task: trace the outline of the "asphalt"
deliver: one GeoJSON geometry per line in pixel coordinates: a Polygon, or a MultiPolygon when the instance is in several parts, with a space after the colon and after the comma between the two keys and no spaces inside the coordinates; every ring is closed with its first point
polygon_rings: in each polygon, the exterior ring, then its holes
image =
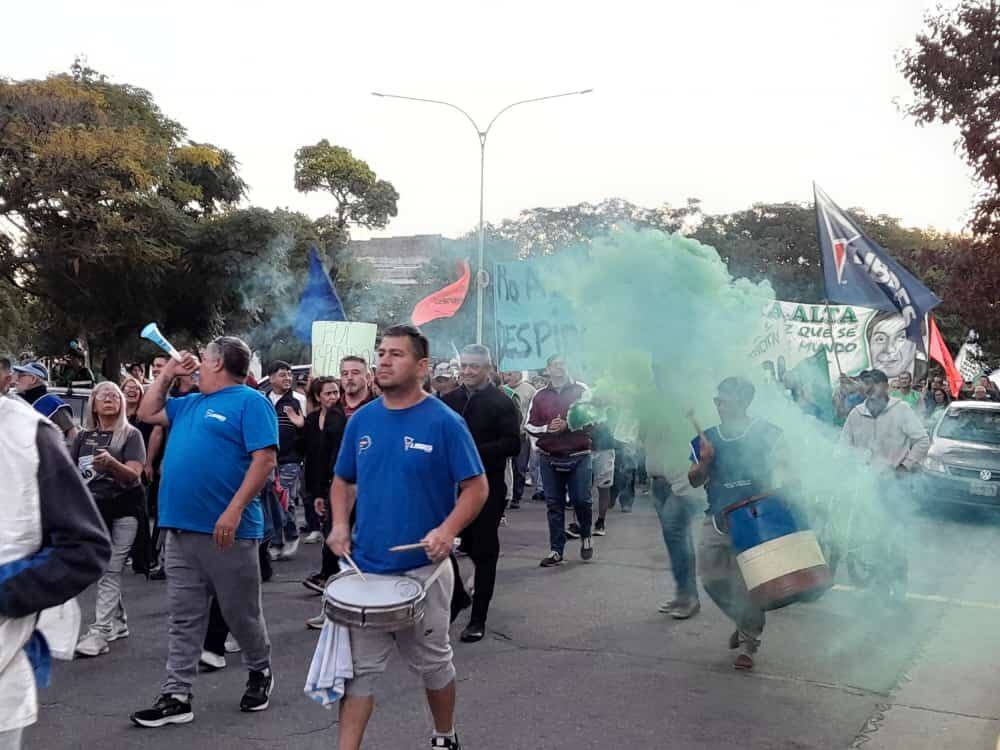
{"type": "MultiPolygon", "coordinates": [[[[570,541],[565,566],[546,570],[537,566],[548,545],[543,505],[528,502],[501,529],[503,555],[486,639],[474,645],[456,642],[463,619],[453,629],[459,692],[457,725],[465,747],[478,750],[623,748],[890,749],[995,748],[1000,731],[1000,586],[1000,519],[980,513],[920,513],[911,524],[911,591],[903,606],[887,607],[870,592],[854,589],[841,571],[837,586],[817,602],[771,613],[754,672],[734,673],[726,643],[732,627],[706,596],[699,616],[679,623],[655,611],[673,590],[658,524],[646,498],[640,498],[632,515],[610,512],[607,537],[597,539],[597,559],[585,565],[570,541]]],[[[129,574],[124,585],[132,637],[112,644],[110,655],[56,665],[52,687],[42,692],[41,721],[26,734],[26,748],[232,749],[336,747],[336,712],[325,710],[302,695],[302,687],[317,634],[304,628],[304,620],[319,611],[320,599],[301,586],[302,576],[318,565],[319,546],[302,546],[297,560],[276,564],[276,577],[263,587],[265,613],[273,645],[277,687],[267,712],[243,715],[237,708],[246,677],[238,654],[230,655],[227,669],[197,678],[194,723],[154,730],[131,727],[128,713],[151,704],[163,675],[166,623],[165,584],[129,574]]],[[[426,748],[429,722],[417,679],[395,658],[379,688],[377,708],[366,738],[366,748],[426,748]]],[[[82,596],[85,619],[92,615],[93,592],[82,596]]]]}

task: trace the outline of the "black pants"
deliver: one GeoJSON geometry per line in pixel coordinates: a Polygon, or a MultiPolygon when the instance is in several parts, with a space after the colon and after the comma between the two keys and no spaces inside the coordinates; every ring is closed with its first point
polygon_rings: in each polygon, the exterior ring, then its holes
{"type": "Polygon", "coordinates": [[[461,534],[463,548],[475,565],[475,585],[470,622],[484,625],[495,587],[496,571],[500,548],[498,533],[499,524],[506,505],[506,485],[504,479],[504,471],[486,476],[490,487],[487,500],[479,515],[461,534]]]}
{"type": "Polygon", "coordinates": [[[229,633],[229,629],[222,614],[221,609],[216,598],[212,597],[208,626],[205,638],[203,645],[203,649],[219,656],[225,656],[225,642],[229,633]]]}
{"type": "MultiPolygon", "coordinates": [[[[330,500],[328,496],[325,500],[325,506],[326,512],[322,519],[322,532],[324,536],[324,542],[322,546],[322,560],[320,573],[324,578],[328,578],[333,575],[340,572],[341,568],[339,560],[326,543],[326,539],[329,535],[332,529],[332,510],[330,500]]],[[[356,516],[356,508],[352,508],[349,520],[349,527],[353,532],[356,516]]]]}

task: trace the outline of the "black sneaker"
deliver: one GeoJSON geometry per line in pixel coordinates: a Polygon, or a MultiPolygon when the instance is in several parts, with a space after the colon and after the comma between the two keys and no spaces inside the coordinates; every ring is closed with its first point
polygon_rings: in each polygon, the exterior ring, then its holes
{"type": "Polygon", "coordinates": [[[553,551],[540,562],[540,567],[551,567],[560,565],[563,561],[563,556],[557,552],[553,551]]]}
{"type": "Polygon", "coordinates": [[[535,502],[545,502],[546,499],[544,493],[540,492],[536,492],[531,495],[531,500],[535,502]]]}
{"type": "Polygon", "coordinates": [[[430,746],[432,749],[437,748],[447,750],[460,750],[461,747],[456,733],[453,737],[448,737],[438,736],[432,737],[430,746]]]}
{"type": "Polygon", "coordinates": [[[585,561],[589,561],[593,558],[594,554],[591,537],[586,537],[582,539],[581,550],[581,559],[585,561]]]}
{"type": "Polygon", "coordinates": [[[310,590],[320,594],[324,594],[326,579],[321,573],[315,573],[305,578],[302,582],[303,586],[310,590]]]}
{"type": "Polygon", "coordinates": [[[593,532],[594,536],[606,536],[606,529],[605,520],[600,518],[595,521],[593,532]]]}
{"type": "Polygon", "coordinates": [[[190,697],[185,702],[174,695],[162,694],[158,698],[152,708],[137,711],[130,715],[130,720],[137,726],[153,728],[164,726],[168,724],[181,724],[191,722],[194,717],[190,697]]]}
{"type": "Polygon", "coordinates": [[[520,501],[516,500],[512,500],[509,504],[509,509],[520,509],[521,505],[520,506],[520,501]]]}
{"type": "Polygon", "coordinates": [[[485,626],[481,624],[473,622],[470,622],[468,626],[464,629],[460,635],[460,639],[462,642],[471,643],[481,641],[485,634],[485,626]]]}
{"type": "Polygon", "coordinates": [[[246,690],[240,703],[240,710],[244,712],[253,712],[265,710],[269,705],[269,698],[275,683],[272,671],[269,669],[265,671],[250,671],[246,690]]]}
{"type": "Polygon", "coordinates": [[[165,569],[161,566],[156,566],[150,571],[149,575],[149,579],[156,581],[161,581],[166,579],[165,569]]]}
{"type": "Polygon", "coordinates": [[[566,529],[565,534],[568,538],[573,539],[579,539],[581,536],[580,527],[576,522],[572,522],[566,529]]]}

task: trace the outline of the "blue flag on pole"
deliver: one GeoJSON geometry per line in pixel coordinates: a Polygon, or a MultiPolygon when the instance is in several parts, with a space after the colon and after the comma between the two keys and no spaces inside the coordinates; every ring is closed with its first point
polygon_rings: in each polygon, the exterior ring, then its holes
{"type": "Polygon", "coordinates": [[[342,304],[336,292],[328,273],[322,264],[315,247],[310,249],[310,262],[307,282],[302,294],[293,326],[293,333],[303,342],[311,344],[312,323],[316,321],[341,321],[346,319],[342,304]]]}
{"type": "Polygon", "coordinates": [[[814,183],[814,190],[818,232],[827,301],[832,303],[863,306],[900,314],[906,326],[907,338],[923,350],[924,346],[921,326],[927,313],[940,303],[940,299],[875,242],[864,234],[854,221],[814,183]]]}

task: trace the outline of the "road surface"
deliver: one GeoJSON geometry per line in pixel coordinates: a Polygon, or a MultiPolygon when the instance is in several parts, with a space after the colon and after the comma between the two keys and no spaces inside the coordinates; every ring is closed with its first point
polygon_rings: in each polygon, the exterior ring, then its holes
{"type": "MultiPolygon", "coordinates": [[[[793,606],[769,615],[763,646],[753,673],[734,673],[726,643],[732,627],[705,596],[700,616],[678,623],[655,611],[673,590],[659,528],[647,498],[640,498],[632,515],[610,512],[607,537],[597,539],[597,557],[590,565],[579,562],[578,543],[568,542],[566,565],[548,571],[537,566],[547,547],[544,506],[530,502],[509,514],[510,525],[501,529],[503,556],[486,639],[477,644],[456,643],[464,618],[453,629],[459,684],[458,728],[465,748],[476,750],[626,748],[718,749],[892,749],[994,748],[1000,731],[1000,519],[976,514],[919,515],[912,524],[911,593],[902,608],[885,607],[868,592],[852,590],[841,571],[837,587],[815,604],[793,606]]],[[[276,577],[264,587],[265,614],[273,644],[277,687],[268,712],[242,715],[237,708],[246,677],[238,654],[230,655],[228,669],[199,677],[195,689],[195,722],[153,730],[130,726],[129,712],[152,704],[162,678],[166,628],[165,584],[128,574],[125,583],[131,638],[115,643],[106,657],[57,664],[51,688],[42,692],[41,721],[26,734],[26,747],[50,750],[87,747],[207,750],[335,747],[336,712],[325,711],[301,693],[317,632],[304,629],[304,620],[318,611],[320,600],[299,584],[303,575],[318,566],[319,546],[302,546],[297,560],[276,564],[276,577]]],[[[366,748],[427,747],[428,721],[416,678],[395,658],[382,684],[366,748]]],[[[83,596],[85,624],[92,615],[93,593],[83,596]]]]}

